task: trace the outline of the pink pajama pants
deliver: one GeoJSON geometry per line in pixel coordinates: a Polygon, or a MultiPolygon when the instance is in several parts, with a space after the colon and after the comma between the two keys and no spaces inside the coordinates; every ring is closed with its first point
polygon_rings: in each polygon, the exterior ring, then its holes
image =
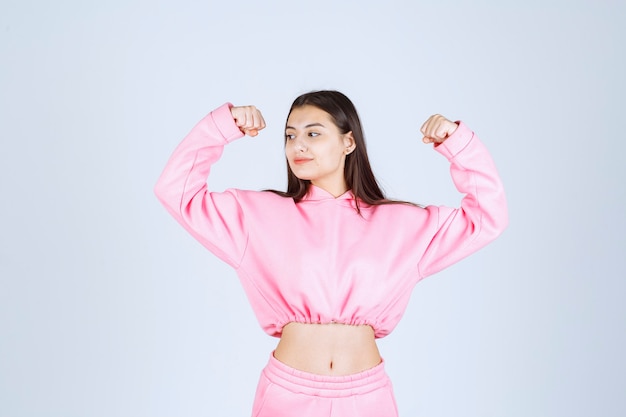
{"type": "Polygon", "coordinates": [[[383,362],[374,368],[352,375],[342,376],[325,376],[299,371],[280,362],[272,356],[261,374],[254,401],[252,417],[398,417],[397,409],[390,379],[385,372],[383,362]]]}

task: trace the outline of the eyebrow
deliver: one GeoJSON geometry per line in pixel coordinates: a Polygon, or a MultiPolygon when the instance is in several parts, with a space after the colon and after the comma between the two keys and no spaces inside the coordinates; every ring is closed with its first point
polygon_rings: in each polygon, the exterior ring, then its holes
{"type": "MultiPolygon", "coordinates": [[[[312,123],[307,125],[303,127],[305,128],[316,127],[325,127],[323,124],[319,123],[312,123]]],[[[290,126],[286,126],[285,129],[293,129],[295,130],[297,128],[290,126]]]]}

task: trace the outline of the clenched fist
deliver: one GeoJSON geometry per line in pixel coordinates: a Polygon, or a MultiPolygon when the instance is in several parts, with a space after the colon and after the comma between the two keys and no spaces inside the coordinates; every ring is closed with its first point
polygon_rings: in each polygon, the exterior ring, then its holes
{"type": "Polygon", "coordinates": [[[255,106],[237,106],[231,108],[231,114],[236,124],[243,133],[249,136],[257,136],[259,131],[266,127],[265,122],[261,113],[255,106]]]}
{"type": "Polygon", "coordinates": [[[420,130],[423,135],[423,142],[427,144],[432,143],[438,144],[441,143],[451,135],[452,135],[457,128],[458,124],[447,119],[443,116],[436,114],[428,118],[422,126],[420,130]]]}

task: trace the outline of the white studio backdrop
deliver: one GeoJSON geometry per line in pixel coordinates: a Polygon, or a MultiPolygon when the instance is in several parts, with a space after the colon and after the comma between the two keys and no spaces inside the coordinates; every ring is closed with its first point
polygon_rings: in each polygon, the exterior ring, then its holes
{"type": "Polygon", "coordinates": [[[446,161],[420,142],[419,126],[432,112],[464,120],[491,149],[508,191],[511,224],[502,237],[479,253],[418,284],[402,323],[380,346],[394,384],[401,416],[616,417],[626,415],[625,190],[623,121],[626,65],[623,2],[597,1],[405,1],[227,2],[205,1],[0,1],[0,417],[249,416],[258,375],[277,341],[261,332],[233,271],[201,247],[158,204],[151,189],[173,148],[201,117],[224,102],[258,105],[269,124],[259,137],[231,143],[212,173],[212,188],[284,189],[283,124],[292,99],[312,89],[339,89],[352,98],[362,116],[374,170],[390,196],[426,204],[457,205],[460,199],[450,180],[446,161]]]}

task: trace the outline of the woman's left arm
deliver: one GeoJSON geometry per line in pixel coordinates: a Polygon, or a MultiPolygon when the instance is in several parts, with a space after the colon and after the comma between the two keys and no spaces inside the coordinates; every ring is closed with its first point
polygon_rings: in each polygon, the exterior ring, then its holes
{"type": "Polygon", "coordinates": [[[472,131],[462,122],[455,123],[439,115],[433,115],[425,122],[421,129],[424,143],[433,143],[436,150],[447,158],[451,165],[450,170],[453,181],[459,191],[465,195],[459,208],[440,207],[432,206],[427,207],[431,215],[437,218],[437,226],[430,242],[418,265],[421,277],[427,276],[439,271],[478,250],[499,236],[508,224],[508,210],[503,186],[492,158],[484,145],[472,131]]]}

